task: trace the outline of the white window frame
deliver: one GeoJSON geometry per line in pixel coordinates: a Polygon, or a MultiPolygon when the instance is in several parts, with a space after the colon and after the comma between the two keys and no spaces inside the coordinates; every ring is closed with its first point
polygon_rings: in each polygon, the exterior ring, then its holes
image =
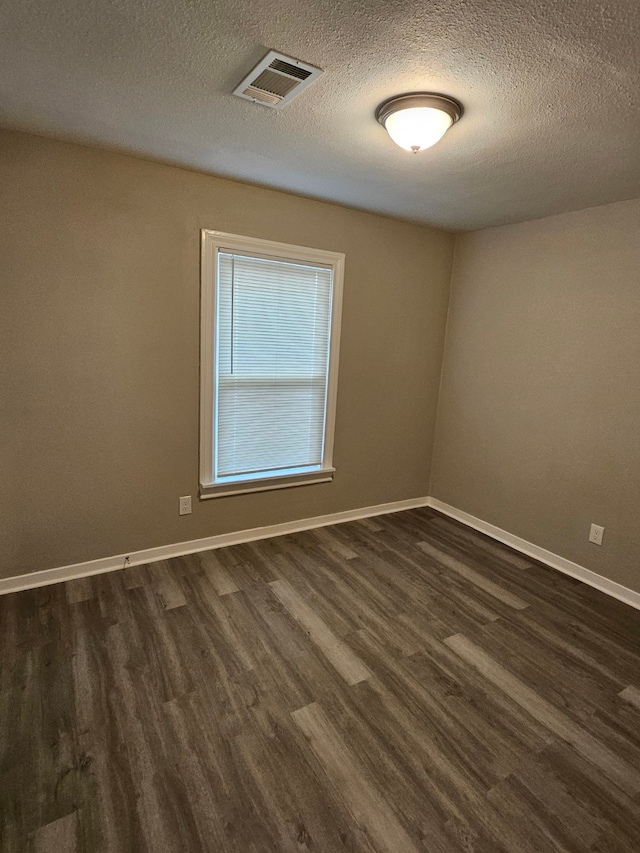
{"type": "Polygon", "coordinates": [[[201,229],[201,268],[200,409],[200,498],[204,499],[312,484],[330,482],[335,472],[333,457],[344,268],[345,254],[230,234],[213,230],[201,229]],[[233,252],[258,257],[324,266],[332,269],[332,300],[329,360],[322,464],[318,469],[300,474],[286,474],[247,480],[245,475],[232,482],[225,476],[225,482],[217,483],[214,478],[213,444],[215,424],[216,340],[216,306],[218,259],[218,252],[233,252]]]}

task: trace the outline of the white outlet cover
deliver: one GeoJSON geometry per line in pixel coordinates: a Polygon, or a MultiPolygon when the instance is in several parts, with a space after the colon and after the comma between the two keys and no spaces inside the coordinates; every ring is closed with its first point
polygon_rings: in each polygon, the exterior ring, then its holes
{"type": "Polygon", "coordinates": [[[187,496],[181,496],[179,499],[179,514],[184,515],[191,514],[192,508],[191,495],[187,496]]]}
{"type": "Polygon", "coordinates": [[[603,538],[604,532],[604,527],[595,524],[591,524],[590,532],[589,537],[589,541],[593,543],[598,545],[602,545],[603,538]]]}

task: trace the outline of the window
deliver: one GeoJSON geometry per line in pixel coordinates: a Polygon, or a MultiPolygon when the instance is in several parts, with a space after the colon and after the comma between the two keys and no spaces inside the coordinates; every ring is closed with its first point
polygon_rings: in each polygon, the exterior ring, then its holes
{"type": "Polygon", "coordinates": [[[330,481],[334,472],[332,460],[344,255],[204,230],[202,234],[201,379],[201,498],[330,481]]]}

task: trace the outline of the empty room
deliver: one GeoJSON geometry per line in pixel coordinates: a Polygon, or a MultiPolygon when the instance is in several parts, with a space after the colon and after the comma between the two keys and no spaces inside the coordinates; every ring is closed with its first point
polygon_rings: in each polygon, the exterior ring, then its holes
{"type": "Polygon", "coordinates": [[[0,852],[17,853],[634,853],[640,850],[640,10],[636,0],[446,0],[436,3],[329,0],[189,0],[4,0],[0,19],[0,852]]]}

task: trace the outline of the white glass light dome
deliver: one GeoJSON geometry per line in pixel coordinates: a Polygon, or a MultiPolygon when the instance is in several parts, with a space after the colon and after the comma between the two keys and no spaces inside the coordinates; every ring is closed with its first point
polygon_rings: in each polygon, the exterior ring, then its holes
{"type": "Polygon", "coordinates": [[[440,140],[446,132],[461,116],[462,110],[457,102],[444,96],[427,93],[417,93],[395,97],[381,104],[376,113],[377,120],[385,127],[393,141],[405,150],[416,153],[432,146],[440,140]]]}

